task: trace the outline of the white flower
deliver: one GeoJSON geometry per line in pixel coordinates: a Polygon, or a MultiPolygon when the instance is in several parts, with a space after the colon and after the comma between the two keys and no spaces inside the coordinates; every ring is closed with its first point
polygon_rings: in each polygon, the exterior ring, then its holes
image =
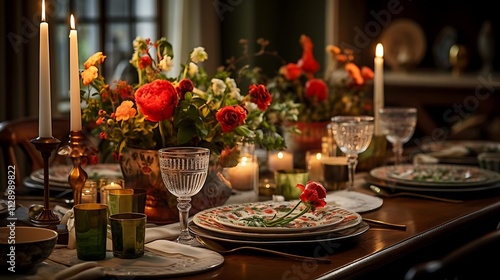
{"type": "Polygon", "coordinates": [[[163,71],[167,71],[171,70],[173,66],[173,62],[171,57],[169,56],[164,56],[162,60],[160,61],[158,65],[159,69],[163,71]]]}
{"type": "Polygon", "coordinates": [[[196,49],[195,47],[190,56],[191,61],[195,63],[202,62],[208,59],[208,55],[205,51],[204,47],[197,47],[196,49]]]}
{"type": "Polygon", "coordinates": [[[235,80],[229,77],[227,77],[225,81],[229,89],[229,95],[239,101],[241,101],[242,97],[240,93],[240,89],[238,88],[235,80]]]}
{"type": "Polygon", "coordinates": [[[197,65],[195,63],[191,62],[190,61],[188,68],[188,72],[190,76],[194,76],[198,73],[199,69],[197,65]]]}
{"type": "Polygon", "coordinates": [[[215,96],[217,96],[221,95],[225,92],[226,88],[226,85],[222,80],[214,78],[211,80],[212,84],[212,91],[213,91],[215,96]]]}
{"type": "Polygon", "coordinates": [[[141,41],[145,41],[144,40],[141,36],[137,36],[133,42],[133,47],[136,52],[139,46],[139,42],[141,41]]]}

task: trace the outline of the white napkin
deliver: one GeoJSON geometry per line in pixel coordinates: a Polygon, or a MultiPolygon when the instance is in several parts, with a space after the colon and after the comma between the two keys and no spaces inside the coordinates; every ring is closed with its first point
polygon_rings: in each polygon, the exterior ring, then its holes
{"type": "Polygon", "coordinates": [[[105,275],[103,267],[98,267],[96,262],[86,262],[77,264],[70,267],[62,270],[58,272],[54,275],[54,280],[87,280],[100,279],[104,277],[105,275]]]}
{"type": "Polygon", "coordinates": [[[218,254],[210,250],[204,248],[181,244],[173,241],[165,240],[157,240],[144,245],[146,249],[159,255],[163,255],[168,254],[169,258],[173,254],[178,254],[190,257],[196,257],[200,259],[218,254]]]}

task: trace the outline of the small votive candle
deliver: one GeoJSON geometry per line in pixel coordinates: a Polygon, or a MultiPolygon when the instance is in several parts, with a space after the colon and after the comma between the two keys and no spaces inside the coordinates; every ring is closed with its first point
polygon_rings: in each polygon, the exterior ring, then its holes
{"type": "Polygon", "coordinates": [[[243,156],[236,167],[228,168],[229,180],[231,183],[233,189],[242,191],[257,190],[257,188],[259,177],[259,169],[257,161],[249,157],[243,156]]]}
{"type": "Polygon", "coordinates": [[[101,178],[99,181],[100,202],[102,204],[107,204],[107,197],[110,189],[121,189],[125,186],[124,185],[123,179],[117,178],[101,178]]]}
{"type": "Polygon", "coordinates": [[[309,172],[310,176],[310,180],[322,182],[324,178],[323,169],[321,162],[321,160],[323,156],[321,152],[319,151],[314,150],[312,151],[307,151],[306,154],[307,168],[309,172]]]}
{"type": "Polygon", "coordinates": [[[96,182],[91,180],[87,180],[82,190],[81,197],[81,203],[97,203],[97,184],[96,182]]]}
{"type": "Polygon", "coordinates": [[[269,152],[268,159],[268,163],[269,169],[272,173],[278,170],[289,170],[293,169],[293,156],[291,153],[284,151],[280,151],[278,152],[269,152]]]}

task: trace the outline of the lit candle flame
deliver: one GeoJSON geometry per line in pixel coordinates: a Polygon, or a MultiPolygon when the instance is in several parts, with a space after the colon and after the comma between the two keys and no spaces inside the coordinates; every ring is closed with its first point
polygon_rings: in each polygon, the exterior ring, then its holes
{"type": "Polygon", "coordinates": [[[376,47],[376,57],[383,57],[384,53],[383,46],[381,43],[378,43],[376,47]]]}
{"type": "Polygon", "coordinates": [[[321,160],[322,156],[322,154],[321,153],[317,153],[316,155],[316,159],[319,160],[321,160]]]}
{"type": "Polygon", "coordinates": [[[73,14],[71,14],[70,19],[70,26],[73,31],[75,28],[75,22],[73,14]]]}
{"type": "Polygon", "coordinates": [[[279,152],[277,155],[277,156],[279,159],[283,159],[284,156],[282,152],[279,152]]]}
{"type": "Polygon", "coordinates": [[[46,1],[42,0],[42,13],[41,20],[44,21],[45,21],[45,2],[46,1]]]}

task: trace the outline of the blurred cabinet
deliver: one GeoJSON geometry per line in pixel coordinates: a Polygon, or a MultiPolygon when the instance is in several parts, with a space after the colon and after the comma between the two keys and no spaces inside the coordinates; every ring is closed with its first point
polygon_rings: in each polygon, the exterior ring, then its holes
{"type": "Polygon", "coordinates": [[[458,76],[446,73],[428,71],[422,72],[386,72],[384,76],[385,88],[385,106],[412,106],[418,108],[418,123],[415,138],[431,137],[435,141],[449,139],[467,139],[500,140],[500,75],[488,75],[466,74],[458,76]]]}

